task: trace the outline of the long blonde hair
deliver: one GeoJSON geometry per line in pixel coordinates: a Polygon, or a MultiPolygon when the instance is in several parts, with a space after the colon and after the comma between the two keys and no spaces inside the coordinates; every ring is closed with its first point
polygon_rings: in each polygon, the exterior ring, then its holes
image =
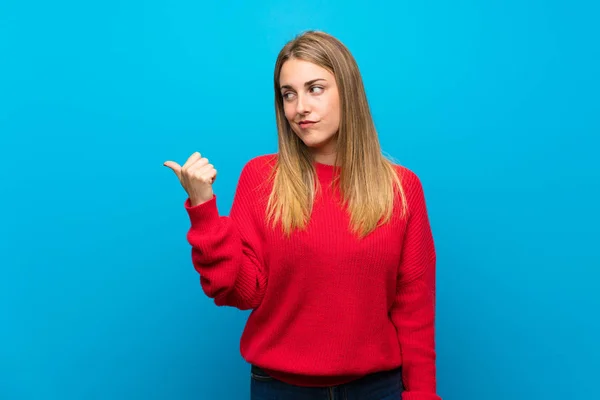
{"type": "Polygon", "coordinates": [[[285,45],[277,57],[274,74],[275,102],[276,119],[278,131],[278,155],[272,177],[273,185],[267,208],[267,219],[272,221],[273,228],[279,221],[285,234],[289,236],[293,230],[305,228],[310,217],[316,192],[319,188],[311,152],[293,131],[284,114],[283,100],[280,90],[280,73],[282,65],[291,58],[311,62],[328,70],[335,76],[340,98],[341,115],[337,139],[336,165],[340,167],[339,179],[333,182],[339,185],[343,205],[350,214],[350,230],[360,237],[366,236],[381,224],[386,224],[391,218],[397,193],[401,194],[400,213],[404,216],[407,210],[405,195],[396,166],[383,155],[366,96],[361,76],[356,61],[348,50],[339,40],[324,32],[308,31],[296,37],[285,45]]]}

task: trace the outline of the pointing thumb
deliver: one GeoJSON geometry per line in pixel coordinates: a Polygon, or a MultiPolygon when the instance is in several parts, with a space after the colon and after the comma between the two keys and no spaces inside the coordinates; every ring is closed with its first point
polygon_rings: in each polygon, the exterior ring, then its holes
{"type": "Polygon", "coordinates": [[[181,166],[178,164],[172,161],[166,161],[163,165],[169,168],[176,174],[179,179],[181,179],[181,166]]]}

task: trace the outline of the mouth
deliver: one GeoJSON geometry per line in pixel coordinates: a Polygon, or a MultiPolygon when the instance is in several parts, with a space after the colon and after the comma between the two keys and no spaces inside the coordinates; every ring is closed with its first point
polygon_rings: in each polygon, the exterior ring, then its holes
{"type": "Polygon", "coordinates": [[[305,129],[310,127],[316,124],[318,122],[313,121],[305,120],[304,121],[300,121],[298,124],[301,128],[305,129]]]}

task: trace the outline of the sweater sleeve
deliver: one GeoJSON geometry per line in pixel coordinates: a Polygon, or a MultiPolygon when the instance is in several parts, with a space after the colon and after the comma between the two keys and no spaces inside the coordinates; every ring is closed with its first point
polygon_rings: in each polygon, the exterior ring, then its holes
{"type": "Polygon", "coordinates": [[[434,339],[435,301],[435,272],[436,256],[421,182],[413,172],[407,171],[404,186],[407,199],[409,212],[406,231],[403,243],[402,258],[398,275],[396,300],[391,312],[391,318],[397,329],[403,360],[402,372],[405,391],[402,396],[402,400],[438,400],[442,399],[436,394],[436,355],[434,339]]]}
{"type": "Polygon", "coordinates": [[[257,171],[249,163],[244,166],[238,184],[229,216],[220,216],[217,207],[216,196],[204,203],[192,207],[189,198],[185,200],[185,208],[192,224],[186,237],[191,246],[193,266],[200,276],[200,284],[205,294],[214,300],[217,306],[230,306],[245,310],[257,307],[262,300],[266,287],[267,279],[262,256],[262,243],[260,239],[261,220],[257,216],[257,200],[255,195],[259,180],[257,171]]]}

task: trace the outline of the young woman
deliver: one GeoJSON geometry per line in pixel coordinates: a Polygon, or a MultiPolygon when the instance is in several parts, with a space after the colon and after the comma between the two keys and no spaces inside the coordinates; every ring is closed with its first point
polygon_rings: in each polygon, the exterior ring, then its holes
{"type": "Polygon", "coordinates": [[[170,160],[164,164],[175,172],[188,195],[185,204],[191,223],[187,238],[192,247],[192,260],[204,292],[218,305],[252,310],[241,338],[241,354],[251,365],[251,400],[282,399],[288,400],[329,399],[368,400],[437,400],[434,334],[435,286],[435,252],[422,185],[415,173],[386,159],[382,154],[357,64],[347,48],[337,39],[322,32],[310,31],[296,37],[282,49],[275,64],[275,97],[279,153],[259,156],[244,165],[229,216],[220,216],[212,186],[218,172],[204,156],[194,152],[182,167],[170,160]]]}

